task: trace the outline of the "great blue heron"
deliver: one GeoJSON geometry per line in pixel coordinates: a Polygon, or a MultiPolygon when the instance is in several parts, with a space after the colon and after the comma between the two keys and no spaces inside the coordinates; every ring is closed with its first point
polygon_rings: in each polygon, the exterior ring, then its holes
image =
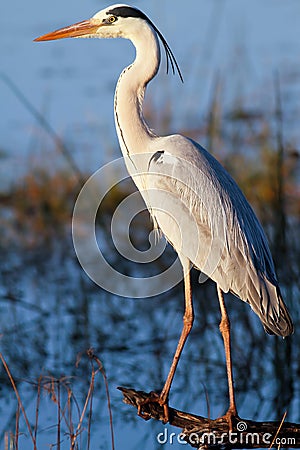
{"type": "Polygon", "coordinates": [[[163,35],[144,13],[134,7],[118,4],[106,8],[95,14],[92,18],[41,36],[35,41],[45,41],[71,37],[124,38],[131,40],[136,49],[136,57],[133,63],[123,70],[117,84],[114,103],[115,123],[120,145],[129,173],[133,178],[145,201],[155,225],[160,229],[177,252],[183,267],[185,294],[185,308],[182,331],[169,373],[160,395],[152,399],[164,406],[165,419],[168,419],[168,402],[169,392],[180,356],[192,326],[194,317],[190,279],[190,270],[192,266],[207,274],[216,282],[221,311],[220,329],[224,340],[229,391],[229,408],[225,416],[230,424],[233,416],[237,417],[232,371],[230,340],[230,325],[225,306],[223,292],[230,292],[249,304],[257,315],[268,333],[286,336],[293,332],[293,324],[282,298],[266,236],[251,207],[232,178],[212,155],[194,141],[181,135],[159,136],[149,129],[143,117],[142,106],[146,86],[158,72],[160,61],[160,39],[166,53],[167,64],[182,77],[179,67],[173,54],[163,35]]]}

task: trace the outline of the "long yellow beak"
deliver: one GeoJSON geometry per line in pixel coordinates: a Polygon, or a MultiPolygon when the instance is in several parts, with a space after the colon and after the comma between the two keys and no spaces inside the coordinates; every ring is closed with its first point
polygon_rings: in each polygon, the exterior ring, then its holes
{"type": "Polygon", "coordinates": [[[95,33],[98,28],[102,26],[102,24],[99,20],[93,19],[89,19],[57,30],[46,34],[36,38],[34,41],[44,41],[55,40],[65,38],[78,37],[82,37],[90,35],[95,33]]]}

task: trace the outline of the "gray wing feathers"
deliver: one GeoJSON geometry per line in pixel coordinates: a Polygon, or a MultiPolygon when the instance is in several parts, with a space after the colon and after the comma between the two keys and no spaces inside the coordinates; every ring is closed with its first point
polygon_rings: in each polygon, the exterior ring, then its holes
{"type": "MultiPolygon", "coordinates": [[[[184,237],[189,243],[185,248],[185,255],[194,265],[217,283],[224,292],[231,292],[249,304],[253,310],[260,318],[268,333],[286,336],[293,332],[293,325],[279,289],[272,258],[265,234],[251,207],[235,182],[220,164],[205,150],[196,143],[179,135],[164,138],[164,151],[157,152],[157,156],[149,161],[149,172],[159,174],[163,177],[156,177],[154,184],[173,193],[186,206],[172,205],[172,214],[184,215],[183,209],[188,211],[182,230],[184,237]],[[200,242],[197,256],[188,254],[195,247],[189,234],[194,225],[190,222],[197,220],[197,236],[200,242]]],[[[167,234],[170,228],[162,230],[172,244],[172,236],[167,234]]]]}

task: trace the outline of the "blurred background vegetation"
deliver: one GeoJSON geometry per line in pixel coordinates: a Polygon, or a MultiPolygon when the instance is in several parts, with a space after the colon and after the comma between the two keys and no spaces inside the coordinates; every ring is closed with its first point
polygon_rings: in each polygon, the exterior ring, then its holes
{"type": "MultiPolygon", "coordinates": [[[[145,390],[159,390],[162,386],[169,367],[181,328],[183,308],[183,289],[180,285],[156,298],[140,300],[117,297],[100,289],[89,280],[77,261],[71,238],[71,221],[74,204],[84,182],[91,174],[91,170],[78,170],[73,154],[74,142],[48,128],[44,113],[39,117],[31,111],[38,124],[31,140],[27,168],[0,192],[0,246],[1,250],[0,301],[1,351],[13,376],[37,439],[37,448],[44,448],[61,440],[61,448],[70,448],[70,435],[76,431],[88,392],[94,367],[84,352],[92,346],[104,365],[111,393],[114,424],[117,430],[126,428],[117,439],[127,448],[161,449],[154,436],[163,429],[160,424],[145,425],[131,410],[121,404],[121,395],[114,389],[118,384],[145,390]],[[55,145],[49,145],[45,132],[53,138],[55,145]]],[[[268,236],[284,297],[295,323],[295,335],[284,340],[265,334],[257,318],[244,303],[228,295],[227,300],[232,327],[234,375],[240,416],[264,420],[280,419],[287,410],[287,420],[300,422],[300,356],[299,352],[300,320],[299,298],[300,290],[300,211],[299,142],[289,130],[296,116],[288,105],[294,101],[289,95],[295,69],[291,66],[282,76],[281,71],[269,73],[267,89],[272,101],[267,105],[254,101],[239,82],[235,90],[230,83],[232,74],[216,72],[212,79],[209,101],[201,114],[196,113],[193,120],[184,120],[184,127],[177,126],[174,116],[178,115],[178,105],[165,86],[165,78],[154,97],[148,95],[145,107],[147,120],[161,133],[182,132],[204,145],[227,169],[239,184],[258,215],[268,236]],[[230,103],[223,97],[229,85],[234,94],[230,103]]],[[[175,407],[215,418],[225,412],[227,405],[227,387],[223,344],[218,328],[220,318],[215,286],[212,282],[199,283],[197,271],[193,271],[193,286],[196,320],[176,375],[170,401],[175,407]]],[[[111,442],[104,379],[96,376],[92,406],[86,413],[76,442],[77,448],[109,448],[111,442]]],[[[9,449],[17,432],[20,449],[32,448],[32,441],[16,400],[6,371],[0,368],[0,435],[9,449]]],[[[101,229],[106,251],[120,272],[146,277],[153,268],[131,265],[116,252],[110,237],[110,219],[119,202],[135,188],[127,181],[109,193],[102,207],[97,226],[101,229]]],[[[136,246],[143,250],[151,228],[148,215],[143,213],[131,228],[132,240],[136,246]]],[[[103,133],[101,161],[108,161],[117,155],[119,150],[111,145],[108,136],[103,133]]],[[[176,255],[170,247],[156,263],[159,270],[169,265],[176,255]]],[[[31,106],[19,98],[28,113],[31,106]]],[[[195,99],[191,109],[201,108],[195,99]]],[[[1,156],[5,158],[4,147],[1,156]]]]}

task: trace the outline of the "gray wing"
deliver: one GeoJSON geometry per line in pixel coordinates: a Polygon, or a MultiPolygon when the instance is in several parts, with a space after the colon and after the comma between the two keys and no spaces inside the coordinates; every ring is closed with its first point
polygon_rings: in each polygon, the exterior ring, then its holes
{"type": "Polygon", "coordinates": [[[167,238],[173,245],[177,251],[186,257],[200,270],[217,283],[224,292],[230,291],[244,301],[250,304],[255,313],[259,316],[267,332],[285,336],[293,332],[293,325],[282,298],[266,236],[251,207],[235,182],[215,158],[195,142],[179,135],[174,135],[161,140],[159,148],[149,160],[147,189],[154,192],[146,201],[152,215],[167,238]],[[180,242],[179,235],[183,238],[180,242]]]}

